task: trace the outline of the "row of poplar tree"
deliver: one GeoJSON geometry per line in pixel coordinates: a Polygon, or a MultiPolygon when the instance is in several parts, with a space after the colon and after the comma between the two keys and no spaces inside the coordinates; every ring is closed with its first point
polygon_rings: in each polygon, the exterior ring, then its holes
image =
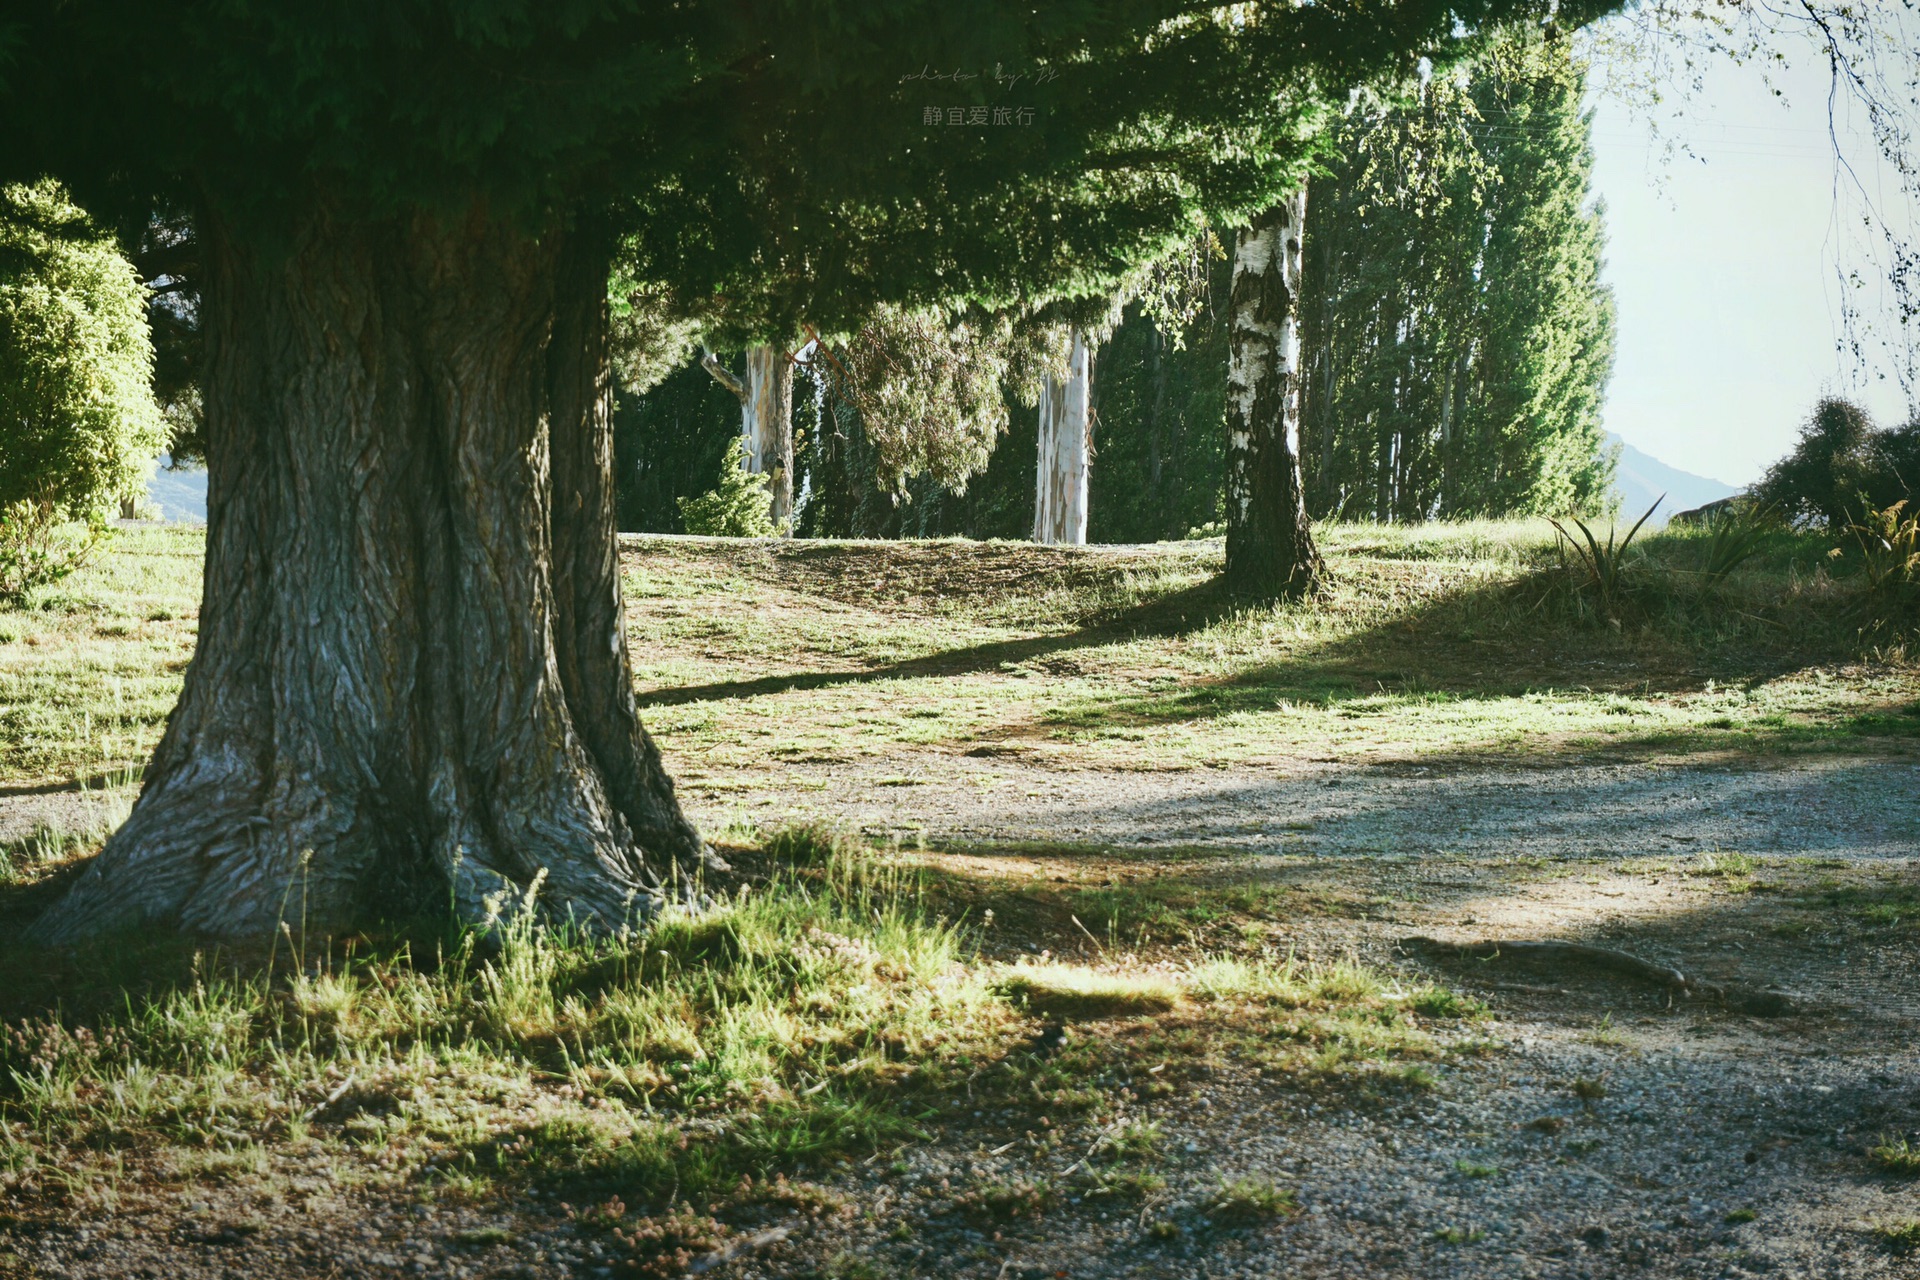
{"type": "MultiPolygon", "coordinates": [[[[1603,210],[1591,195],[1591,120],[1583,108],[1585,72],[1564,41],[1512,40],[1495,43],[1468,72],[1429,79],[1411,101],[1388,107],[1359,103],[1336,129],[1308,193],[1302,314],[1301,457],[1309,510],[1317,517],[1394,521],[1600,510],[1608,506],[1613,466],[1599,417],[1613,349],[1614,307],[1600,279],[1603,210]]],[[[1032,369],[1066,330],[1061,315],[1013,319],[961,315],[934,336],[915,318],[889,313],[843,344],[810,343],[792,354],[792,528],[801,535],[1026,537],[1034,530],[1038,423],[1032,369]]],[[[1090,541],[1121,542],[1179,538],[1222,519],[1231,270],[1220,233],[1189,245],[1118,300],[1111,318],[1079,317],[1093,338],[1090,541]]],[[[683,501],[713,487],[741,433],[741,400],[697,364],[619,402],[615,426],[621,527],[678,532],[683,501]]]]}

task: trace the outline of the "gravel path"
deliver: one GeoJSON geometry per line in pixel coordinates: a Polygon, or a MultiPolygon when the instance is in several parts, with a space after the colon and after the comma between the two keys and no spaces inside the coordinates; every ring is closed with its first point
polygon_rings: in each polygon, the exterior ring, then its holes
{"type": "MultiPolygon", "coordinates": [[[[1230,1063],[1149,1099],[1141,1079],[1103,1082],[1142,1092],[1128,1114],[1161,1125],[1166,1185],[1142,1204],[1085,1196],[1068,1172],[1098,1134],[1085,1128],[1048,1145],[1029,1136],[1030,1114],[958,1112],[931,1122],[936,1138],[813,1178],[823,1187],[811,1210],[767,1209],[763,1223],[791,1231],[712,1273],[764,1277],[1282,1277],[1449,1280],[1537,1277],[1888,1277],[1920,1274],[1872,1228],[1920,1217],[1920,1184],[1877,1175],[1863,1151],[1883,1136],[1920,1132],[1920,954],[1910,925],[1862,930],[1807,917],[1798,905],[1822,887],[1913,888],[1920,843],[1920,762],[1908,757],[1825,756],[1752,762],[1373,767],[1307,762],[1256,770],[1131,773],[1053,769],[1041,760],[941,757],[923,762],[795,765],[773,775],[691,778],[687,794],[707,828],[819,815],[960,850],[940,857],[973,875],[1135,876],[1176,865],[1194,874],[1337,888],[1368,909],[1278,919],[1272,945],[1420,967],[1395,947],[1406,936],[1579,938],[1625,948],[1709,977],[1788,986],[1811,1012],[1762,1021],[1595,973],[1541,973],[1464,961],[1428,971],[1489,1001],[1493,1019],[1462,1032],[1434,1087],[1355,1099],[1230,1063]],[[1299,1211],[1249,1223],[1224,1222],[1208,1207],[1224,1178],[1265,1177],[1296,1191],[1299,1211]],[[1051,1209],[1003,1221],[967,1213],[963,1188],[1051,1182],[1064,1190],[1051,1209]],[[1757,890],[1737,893],[1700,874],[1700,854],[1717,849],[1755,857],[1757,890]]],[[[195,1191],[197,1207],[134,1207],[110,1220],[11,1233],[0,1276],[616,1276],[599,1237],[576,1232],[552,1204],[415,1210],[325,1182],[267,1204],[228,1204],[218,1186],[195,1191]]]]}
{"type": "Polygon", "coordinates": [[[691,783],[692,809],[709,827],[742,817],[814,815],[894,835],[922,832],[934,843],[1048,840],[1149,849],[1197,845],[1232,851],[1388,857],[1636,856],[1687,847],[1736,849],[1753,854],[1835,855],[1853,859],[1906,857],[1920,848],[1920,759],[1882,756],[1823,756],[1707,765],[1658,762],[1562,764],[1551,768],[1297,762],[1267,768],[1139,772],[1057,769],[1043,764],[942,755],[918,763],[891,757],[868,763],[784,765],[770,774],[714,775],[691,783]]]}

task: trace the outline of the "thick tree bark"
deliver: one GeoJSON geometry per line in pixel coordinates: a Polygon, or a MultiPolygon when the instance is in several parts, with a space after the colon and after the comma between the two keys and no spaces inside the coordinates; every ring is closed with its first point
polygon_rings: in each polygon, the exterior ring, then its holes
{"type": "Polygon", "coordinates": [[[1064,380],[1050,375],[1043,378],[1039,406],[1039,439],[1033,542],[1084,546],[1087,534],[1092,450],[1090,408],[1092,355],[1080,329],[1072,329],[1068,371],[1064,380]]]}
{"type": "Polygon", "coordinates": [[[1324,572],[1306,513],[1299,455],[1299,296],[1305,193],[1303,189],[1238,232],[1232,284],[1228,415],[1226,580],[1233,593],[1258,598],[1294,596],[1312,588],[1324,572]]]}
{"type": "Polygon", "coordinates": [[[209,518],[199,646],[131,817],[36,932],[61,942],[139,924],[232,938],[267,936],[283,922],[330,930],[435,905],[477,922],[543,875],[548,912],[609,928],[656,906],[664,874],[705,856],[634,710],[616,558],[608,398],[605,246],[581,231],[533,236],[478,212],[448,221],[422,214],[374,224],[336,219],[320,210],[273,250],[238,240],[203,220],[209,518]]]}
{"type": "Polygon", "coordinates": [[[743,380],[724,368],[710,352],[702,362],[712,376],[733,392],[743,404],[741,444],[745,471],[768,476],[771,520],[782,534],[791,532],[793,514],[792,363],[778,346],[756,345],[746,349],[746,376],[743,380]]]}

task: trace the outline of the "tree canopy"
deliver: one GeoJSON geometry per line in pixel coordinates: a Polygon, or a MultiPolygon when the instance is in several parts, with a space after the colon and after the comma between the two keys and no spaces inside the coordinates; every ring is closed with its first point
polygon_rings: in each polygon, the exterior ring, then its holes
{"type": "Polygon", "coordinates": [[[1589,122],[1583,113],[1584,73],[1565,42],[1518,38],[1497,41],[1462,78],[1436,78],[1408,105],[1355,113],[1334,134],[1343,153],[1313,185],[1307,243],[1307,379],[1304,429],[1311,505],[1316,512],[1389,520],[1565,512],[1603,506],[1612,474],[1603,453],[1600,405],[1612,358],[1613,301],[1599,279],[1603,213],[1592,203],[1589,122]]]}
{"type": "Polygon", "coordinates": [[[733,324],[760,331],[802,315],[823,326],[856,326],[878,303],[1029,302],[1036,280],[1065,297],[1093,294],[1191,228],[1202,209],[1246,215],[1304,176],[1319,125],[1353,85],[1449,57],[1480,26],[1547,7],[1520,1],[1351,0],[1327,5],[1257,4],[1216,11],[1163,0],[1049,4],[776,3],[669,5],[623,0],[457,4],[442,0],[315,6],[239,3],[40,0],[20,7],[0,36],[10,131],[0,143],[0,174],[57,174],[98,211],[171,199],[246,228],[283,229],[317,202],[340,218],[482,203],[540,228],[560,219],[608,218],[629,235],[637,261],[687,308],[724,300],[733,324]]]}

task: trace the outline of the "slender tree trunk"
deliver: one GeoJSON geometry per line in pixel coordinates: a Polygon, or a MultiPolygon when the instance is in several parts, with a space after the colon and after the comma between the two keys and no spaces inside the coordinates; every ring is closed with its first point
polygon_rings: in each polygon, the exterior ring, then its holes
{"type": "Polygon", "coordinates": [[[1086,543],[1092,448],[1089,410],[1093,357],[1079,328],[1072,331],[1068,372],[1065,380],[1047,376],[1042,383],[1039,410],[1039,433],[1034,542],[1081,545],[1086,543]]]}
{"type": "Polygon", "coordinates": [[[1451,514],[1453,467],[1453,419],[1455,404],[1455,389],[1460,369],[1461,360],[1457,358],[1448,362],[1443,397],[1439,440],[1440,450],[1438,489],[1434,513],[1436,517],[1451,514]]]}
{"type": "Polygon", "coordinates": [[[1228,381],[1228,408],[1226,580],[1232,592],[1258,599],[1296,595],[1313,587],[1324,571],[1306,513],[1299,455],[1299,297],[1305,193],[1302,189],[1237,233],[1231,300],[1231,351],[1228,381]]]}
{"type": "Polygon", "coordinates": [[[1163,460],[1162,427],[1167,387],[1167,371],[1163,351],[1165,340],[1157,325],[1150,322],[1148,332],[1149,360],[1149,377],[1152,393],[1148,409],[1149,482],[1154,535],[1161,538],[1168,537],[1167,530],[1169,505],[1163,483],[1163,460]]]}
{"type": "Polygon", "coordinates": [[[741,446],[745,471],[767,476],[771,519],[781,533],[791,533],[793,492],[792,407],[793,366],[780,347],[757,345],[747,348],[745,379],[734,376],[710,352],[702,362],[707,371],[736,395],[742,404],[741,446]]]}
{"type": "Polygon", "coordinates": [[[446,220],[423,214],[377,223],[338,220],[321,208],[273,249],[239,241],[203,218],[206,430],[210,485],[204,597],[198,650],[131,817],[36,932],[54,942],[145,924],[231,938],[267,936],[285,920],[331,930],[436,905],[478,922],[540,879],[548,911],[607,928],[652,908],[669,865],[694,866],[705,854],[635,713],[616,558],[607,363],[606,245],[581,231],[533,237],[480,211],[446,220]]]}

